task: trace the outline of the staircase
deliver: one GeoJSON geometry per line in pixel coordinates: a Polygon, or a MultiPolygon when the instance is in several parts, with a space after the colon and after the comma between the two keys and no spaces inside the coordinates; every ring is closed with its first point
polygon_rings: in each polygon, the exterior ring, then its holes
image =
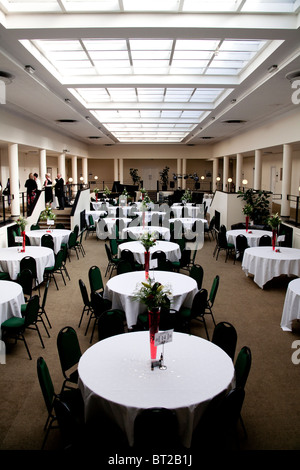
{"type": "MultiPolygon", "coordinates": [[[[53,212],[56,216],[55,223],[54,227],[57,223],[62,223],[64,224],[66,229],[70,229],[71,228],[70,223],[70,216],[72,208],[71,207],[67,207],[63,210],[59,210],[53,209],[53,212]]],[[[46,221],[41,221],[41,220],[37,223],[39,223],[41,229],[45,229],[48,227],[46,221]]]]}

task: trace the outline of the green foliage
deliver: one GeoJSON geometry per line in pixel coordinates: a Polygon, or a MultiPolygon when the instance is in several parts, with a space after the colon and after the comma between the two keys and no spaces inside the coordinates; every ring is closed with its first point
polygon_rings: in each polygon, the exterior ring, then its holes
{"type": "Polygon", "coordinates": [[[239,190],[237,198],[242,198],[245,202],[248,207],[246,210],[249,211],[250,218],[252,219],[255,224],[263,224],[267,223],[267,220],[270,214],[270,204],[269,199],[271,193],[263,190],[248,189],[248,190],[244,192],[240,191],[239,190]],[[253,209],[251,210],[249,206],[253,209]]]}
{"type": "Polygon", "coordinates": [[[138,169],[130,168],[130,175],[132,179],[134,185],[138,185],[141,179],[139,175],[138,174],[138,169]]]}
{"type": "Polygon", "coordinates": [[[160,178],[162,185],[166,186],[168,185],[169,177],[169,168],[167,165],[160,173],[160,178]]]}

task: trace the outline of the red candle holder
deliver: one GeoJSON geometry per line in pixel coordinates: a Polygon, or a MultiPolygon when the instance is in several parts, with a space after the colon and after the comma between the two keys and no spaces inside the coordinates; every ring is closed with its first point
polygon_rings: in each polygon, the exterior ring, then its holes
{"type": "Polygon", "coordinates": [[[157,346],[155,346],[155,334],[159,331],[160,313],[160,307],[155,307],[157,308],[152,308],[152,310],[148,310],[149,329],[150,339],[150,353],[151,359],[152,361],[156,359],[157,350],[157,346]]]}

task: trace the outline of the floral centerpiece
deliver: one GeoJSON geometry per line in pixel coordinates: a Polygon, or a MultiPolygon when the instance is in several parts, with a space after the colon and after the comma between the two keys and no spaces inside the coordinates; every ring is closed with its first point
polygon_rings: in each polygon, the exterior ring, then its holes
{"type": "Polygon", "coordinates": [[[125,187],[121,195],[122,196],[128,197],[129,195],[128,191],[126,189],[125,187]]]}
{"type": "Polygon", "coordinates": [[[181,196],[181,201],[186,202],[184,203],[191,202],[192,202],[192,195],[190,190],[188,188],[184,193],[182,197],[181,196]]]}
{"type": "Polygon", "coordinates": [[[98,201],[98,196],[99,190],[100,189],[96,188],[92,191],[95,193],[96,201],[98,201]]]}
{"type": "Polygon", "coordinates": [[[275,250],[276,240],[277,236],[278,228],[282,221],[279,216],[277,212],[275,215],[268,217],[267,222],[267,223],[272,229],[272,244],[273,250],[275,250]]]}
{"type": "Polygon", "coordinates": [[[40,220],[55,220],[56,218],[56,216],[52,210],[51,206],[50,204],[46,204],[46,208],[41,212],[40,216],[40,220]]]}
{"type": "Polygon", "coordinates": [[[26,226],[28,222],[27,221],[24,217],[20,216],[19,217],[16,221],[16,223],[19,227],[21,232],[24,232],[25,230],[25,226],[26,226]]]}
{"type": "Polygon", "coordinates": [[[110,196],[111,192],[107,186],[106,186],[103,192],[104,193],[106,197],[110,196]]]}
{"type": "Polygon", "coordinates": [[[151,232],[146,232],[141,235],[139,239],[143,246],[144,246],[145,252],[145,276],[147,281],[149,277],[149,275],[150,252],[149,251],[151,247],[156,245],[156,239],[153,234],[149,233],[151,232]]]}
{"type": "Polygon", "coordinates": [[[169,302],[168,295],[171,295],[171,291],[160,283],[149,279],[149,282],[142,282],[142,286],[135,293],[133,299],[139,301],[143,303],[147,306],[148,312],[149,325],[150,341],[150,350],[151,360],[155,360],[156,358],[157,347],[155,345],[155,334],[159,331],[160,311],[161,307],[168,306],[169,302]]]}

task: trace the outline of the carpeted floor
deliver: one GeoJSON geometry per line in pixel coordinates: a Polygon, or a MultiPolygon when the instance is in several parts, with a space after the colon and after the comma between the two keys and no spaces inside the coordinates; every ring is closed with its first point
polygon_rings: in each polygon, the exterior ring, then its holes
{"type": "MultiPolygon", "coordinates": [[[[252,366],[246,387],[246,395],[242,413],[248,436],[246,440],[240,432],[240,450],[300,450],[300,365],[294,365],[291,358],[294,351],[292,347],[293,341],[300,339],[300,323],[295,323],[293,332],[283,332],[280,327],[280,322],[286,289],[289,279],[282,277],[271,282],[262,290],[254,283],[252,278],[246,277],[241,268],[241,263],[229,259],[225,264],[225,255],[221,253],[217,261],[212,255],[215,243],[206,239],[204,248],[198,252],[196,262],[204,267],[204,279],[203,286],[209,290],[213,279],[217,273],[220,277],[220,285],[214,307],[214,314],[216,321],[228,321],[234,325],[238,334],[237,353],[245,344],[252,349],[252,366]]],[[[81,278],[88,287],[88,270],[91,265],[100,266],[104,278],[107,261],[103,241],[98,240],[91,234],[84,243],[87,256],[78,260],[73,252],[67,265],[71,279],[66,286],[58,279],[59,291],[52,282],[48,294],[46,309],[52,325],[50,340],[41,327],[45,346],[43,350],[35,332],[27,331],[26,336],[33,359],[29,361],[24,345],[20,342],[7,345],[6,364],[0,366],[0,388],[1,392],[0,409],[0,450],[40,450],[44,435],[43,429],[47,416],[46,409],[37,378],[36,361],[40,355],[44,357],[48,365],[56,391],[60,390],[63,379],[56,347],[57,334],[62,327],[69,325],[76,329],[83,353],[90,345],[90,330],[87,336],[84,335],[87,317],[85,317],[80,329],[78,325],[83,305],[78,283],[81,278]]],[[[54,430],[50,434],[46,449],[53,450],[61,448],[59,431],[54,430]]],[[[206,338],[203,326],[196,322],[192,329],[192,333],[206,338]]],[[[210,336],[214,326],[209,318],[208,323],[210,336]]],[[[94,342],[98,340],[95,334],[94,342]]]]}

